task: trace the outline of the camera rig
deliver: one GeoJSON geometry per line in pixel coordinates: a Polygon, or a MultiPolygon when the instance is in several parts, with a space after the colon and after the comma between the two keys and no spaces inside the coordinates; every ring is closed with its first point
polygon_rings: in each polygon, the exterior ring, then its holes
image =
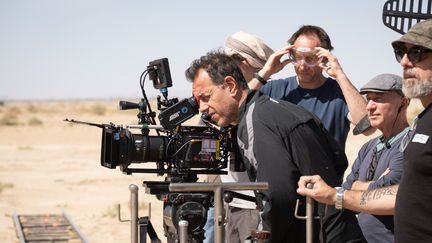
{"type": "Polygon", "coordinates": [[[94,126],[102,128],[101,155],[101,166],[111,169],[119,168],[124,174],[141,173],[154,173],[160,175],[167,175],[163,181],[144,181],[143,184],[146,188],[146,192],[155,195],[164,202],[164,231],[169,242],[178,242],[178,222],[186,219],[189,223],[188,233],[191,238],[191,242],[201,242],[204,238],[204,232],[203,228],[206,222],[208,208],[213,204],[213,193],[208,192],[187,192],[173,193],[169,191],[169,183],[196,183],[198,174],[227,174],[226,169],[229,157],[231,166],[240,171],[242,167],[240,161],[236,161],[236,148],[235,129],[227,128],[217,128],[208,121],[204,113],[200,121],[205,125],[187,126],[182,126],[183,122],[198,114],[198,104],[194,96],[178,101],[178,98],[168,99],[168,88],[173,87],[167,58],[151,61],[140,77],[140,84],[143,97],[139,103],[127,101],[119,101],[120,110],[138,109],[138,123],[133,125],[99,124],[68,119],[64,121],[94,126]],[[159,89],[162,95],[157,95],[157,109],[160,111],[158,117],[161,125],[157,125],[155,120],[156,114],[152,109],[145,92],[144,85],[147,75],[152,82],[155,89],[159,89]],[[139,168],[131,166],[139,163],[155,162],[155,168],[139,168]],[[130,129],[139,129],[141,133],[133,133],[130,129]]]}
{"type": "Polygon", "coordinates": [[[138,124],[132,125],[98,124],[66,119],[65,121],[96,126],[102,128],[101,155],[101,166],[112,169],[119,167],[125,174],[138,173],[156,173],[160,175],[166,174],[170,177],[182,177],[186,178],[198,174],[227,174],[222,169],[226,168],[229,150],[231,143],[229,128],[217,128],[204,119],[200,120],[206,125],[186,126],[180,125],[185,121],[198,114],[198,104],[194,96],[178,101],[178,98],[168,99],[168,92],[167,88],[172,86],[171,77],[167,58],[151,61],[139,79],[143,97],[139,103],[135,103],[127,101],[119,101],[120,110],[138,109],[138,124]],[[158,116],[161,125],[156,125],[155,118],[157,113],[153,112],[144,90],[144,82],[147,74],[153,82],[154,88],[159,89],[163,96],[157,95],[157,108],[160,112],[158,116]],[[130,165],[148,162],[156,162],[156,167],[152,169],[146,168],[134,168],[130,165]],[[141,133],[132,133],[130,129],[139,129],[141,133]],[[151,130],[155,131],[156,135],[150,135],[151,130]]]}

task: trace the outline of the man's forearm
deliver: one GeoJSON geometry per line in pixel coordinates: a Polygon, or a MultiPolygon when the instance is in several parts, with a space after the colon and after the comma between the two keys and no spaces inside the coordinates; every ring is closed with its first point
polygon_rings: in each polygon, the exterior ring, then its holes
{"type": "Polygon", "coordinates": [[[360,181],[358,180],[354,182],[353,183],[351,187],[351,190],[356,190],[361,191],[368,190],[369,185],[374,182],[372,181],[360,181]]]}
{"type": "Polygon", "coordinates": [[[343,74],[343,72],[336,77],[335,77],[342,91],[346,101],[350,114],[352,123],[357,124],[366,114],[366,105],[367,105],[366,101],[360,94],[353,84],[352,84],[344,72],[343,74]]]}
{"type": "Polygon", "coordinates": [[[360,191],[355,191],[349,190],[344,193],[343,207],[350,210],[359,212],[363,212],[376,215],[394,215],[395,201],[398,189],[398,185],[393,186],[379,188],[374,190],[360,191]]]}

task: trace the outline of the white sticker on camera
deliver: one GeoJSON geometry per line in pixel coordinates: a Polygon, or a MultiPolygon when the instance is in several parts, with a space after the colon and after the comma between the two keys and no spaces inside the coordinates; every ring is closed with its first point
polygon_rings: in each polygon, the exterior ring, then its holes
{"type": "Polygon", "coordinates": [[[415,135],[412,140],[412,142],[418,142],[416,143],[426,144],[426,143],[429,138],[429,136],[428,135],[420,134],[415,134],[415,135]]]}

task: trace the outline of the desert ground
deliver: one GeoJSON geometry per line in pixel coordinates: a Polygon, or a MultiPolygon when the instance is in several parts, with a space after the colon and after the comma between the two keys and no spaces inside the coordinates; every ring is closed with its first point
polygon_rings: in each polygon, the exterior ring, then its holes
{"type": "MultiPolygon", "coordinates": [[[[118,101],[38,101],[4,102],[0,104],[0,242],[18,242],[12,218],[13,213],[22,214],[60,214],[63,208],[90,243],[130,242],[130,223],[120,223],[117,218],[117,204],[121,205],[121,214],[124,219],[129,219],[129,184],[135,184],[140,187],[139,194],[140,216],[149,215],[149,202],[151,205],[151,220],[157,231],[160,238],[165,241],[162,232],[162,202],[157,200],[155,196],[146,194],[141,186],[143,180],[160,180],[164,178],[151,174],[142,174],[124,175],[119,169],[111,170],[100,166],[100,151],[101,129],[89,126],[72,124],[63,121],[66,117],[96,123],[137,124],[136,111],[118,111],[118,101]]],[[[362,135],[354,136],[350,133],[347,144],[346,151],[349,161],[353,162],[361,145],[378,133],[368,137],[362,135]]],[[[416,101],[409,115],[410,119],[419,112],[418,103],[416,101]]],[[[144,166],[155,166],[152,162],[144,166]]],[[[197,121],[191,119],[190,124],[197,121]]]]}

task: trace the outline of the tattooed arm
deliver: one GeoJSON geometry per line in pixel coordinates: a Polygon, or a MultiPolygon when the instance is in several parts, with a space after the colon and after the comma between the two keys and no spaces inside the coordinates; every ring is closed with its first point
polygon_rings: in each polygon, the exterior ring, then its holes
{"type": "MultiPolygon", "coordinates": [[[[349,209],[353,211],[362,212],[377,215],[394,215],[395,201],[398,188],[398,185],[391,186],[365,191],[360,191],[346,190],[344,193],[343,208],[349,209]]],[[[314,198],[315,200],[325,204],[334,205],[336,200],[336,190],[325,183],[320,176],[317,175],[313,176],[302,176],[298,183],[299,188],[297,190],[298,193],[304,196],[308,196],[314,198]],[[309,182],[314,185],[312,189],[308,189],[306,186],[309,182]]]]}
{"type": "Polygon", "coordinates": [[[388,187],[378,188],[373,190],[361,191],[345,191],[343,205],[343,207],[354,211],[363,212],[376,215],[394,215],[395,201],[398,189],[398,185],[393,185],[388,187]]]}

